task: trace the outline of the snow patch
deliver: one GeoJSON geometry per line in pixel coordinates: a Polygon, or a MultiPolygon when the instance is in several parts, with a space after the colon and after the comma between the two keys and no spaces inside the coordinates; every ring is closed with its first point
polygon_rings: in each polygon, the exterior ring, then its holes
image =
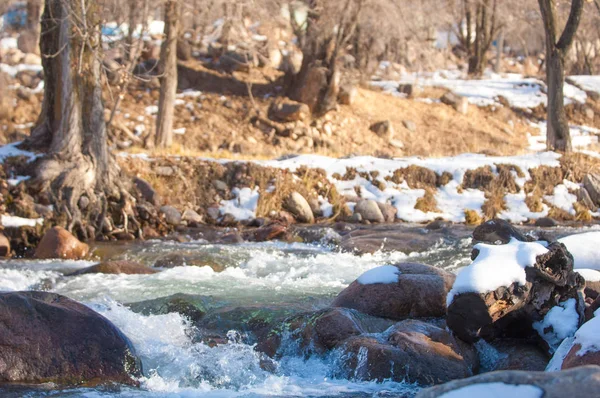
{"type": "Polygon", "coordinates": [[[399,279],[398,277],[401,272],[396,266],[390,265],[386,265],[377,267],[367,271],[358,277],[357,282],[363,285],[374,284],[390,284],[397,283],[399,279]]]}
{"type": "Polygon", "coordinates": [[[5,227],[14,227],[16,228],[26,226],[34,227],[42,224],[44,220],[43,218],[31,219],[13,216],[7,215],[0,215],[1,224],[5,227]]]}
{"type": "Polygon", "coordinates": [[[582,356],[587,353],[600,351],[600,333],[598,332],[600,329],[600,322],[599,311],[596,311],[594,318],[583,324],[575,334],[573,345],[580,345],[581,347],[577,354],[578,356],[582,356]]]}
{"type": "Polygon", "coordinates": [[[577,273],[579,273],[586,281],[591,282],[600,282],[600,271],[595,270],[591,269],[577,269],[577,273]]]}
{"type": "Polygon", "coordinates": [[[598,231],[572,235],[557,240],[564,244],[569,252],[573,255],[574,261],[574,268],[579,270],[582,269],[587,269],[600,271],[600,257],[597,249],[600,244],[600,232],[598,231]]]}
{"type": "Polygon", "coordinates": [[[529,385],[514,385],[497,382],[492,383],[483,383],[466,386],[440,395],[439,398],[503,398],[508,397],[531,398],[542,398],[545,392],[537,386],[529,385]]]}
{"type": "Polygon", "coordinates": [[[235,188],[231,191],[235,196],[235,198],[231,200],[221,201],[220,212],[222,215],[226,214],[230,214],[234,216],[237,221],[246,220],[254,218],[258,203],[259,195],[259,190],[257,186],[254,190],[247,187],[241,189],[235,188]]]}
{"type": "Polygon", "coordinates": [[[447,297],[447,306],[451,304],[456,295],[469,292],[478,293],[485,293],[493,291],[503,286],[509,286],[515,282],[523,286],[526,282],[525,268],[535,264],[537,256],[544,254],[548,251],[544,246],[536,242],[521,242],[513,238],[507,245],[492,245],[480,243],[474,246],[479,252],[478,256],[471,264],[460,271],[452,288],[447,297]]]}
{"type": "Polygon", "coordinates": [[[565,338],[572,336],[577,330],[579,323],[579,316],[576,307],[576,300],[572,298],[552,308],[546,315],[543,320],[533,324],[533,327],[538,333],[548,344],[551,350],[556,350],[565,338]]]}

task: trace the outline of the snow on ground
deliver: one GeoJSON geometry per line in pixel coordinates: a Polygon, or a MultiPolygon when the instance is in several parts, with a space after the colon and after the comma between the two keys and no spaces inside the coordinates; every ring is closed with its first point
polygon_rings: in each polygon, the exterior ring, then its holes
{"type": "Polygon", "coordinates": [[[570,76],[569,78],[584,90],[589,91],[600,93],[600,76],[596,75],[594,76],[570,76]]]}
{"type": "MultiPolygon", "coordinates": [[[[600,130],[592,127],[585,126],[571,125],[570,130],[573,148],[577,149],[589,147],[591,145],[598,144],[599,142],[600,130]]],[[[528,135],[529,148],[528,149],[532,151],[546,151],[547,123],[544,121],[537,123],[531,123],[531,126],[539,130],[539,135],[528,135]]]]}
{"type": "Polygon", "coordinates": [[[531,398],[542,398],[544,394],[543,390],[536,386],[530,385],[514,385],[497,382],[491,383],[482,383],[466,386],[440,395],[439,398],[503,398],[508,397],[531,398]]]}
{"type": "Polygon", "coordinates": [[[577,269],[577,271],[586,281],[591,282],[600,282],[600,271],[595,270],[591,269],[577,269]]]}
{"type": "MultiPolygon", "coordinates": [[[[526,178],[515,178],[520,187],[530,178],[527,170],[543,165],[554,167],[559,166],[560,155],[550,152],[518,156],[497,157],[475,154],[465,154],[453,157],[433,158],[408,157],[404,158],[385,159],[367,156],[338,159],[316,155],[302,155],[282,160],[256,161],[264,166],[289,169],[293,171],[302,166],[321,168],[327,172],[327,176],[335,185],[341,195],[356,196],[355,187],[359,187],[363,198],[391,204],[397,209],[397,218],[409,222],[424,222],[431,221],[439,217],[456,222],[465,222],[464,210],[474,210],[481,213],[481,207],[485,201],[484,191],[472,189],[460,189],[465,173],[470,170],[489,165],[496,172],[496,164],[513,164],[524,170],[526,178]],[[423,212],[414,208],[417,200],[425,195],[424,189],[412,189],[404,182],[396,184],[391,181],[386,181],[384,177],[392,177],[395,170],[405,168],[412,165],[425,167],[440,175],[446,172],[453,176],[452,181],[437,190],[435,197],[440,212],[423,212]],[[347,181],[334,178],[335,174],[344,175],[347,168],[354,168],[359,172],[379,171],[377,180],[385,184],[385,189],[381,190],[373,183],[358,175],[353,180],[347,181]]],[[[548,208],[539,213],[531,212],[524,203],[525,193],[507,197],[507,210],[501,214],[501,217],[514,222],[521,222],[528,218],[534,219],[547,216],[548,208]]]]}
{"type": "Polygon", "coordinates": [[[0,218],[2,226],[7,227],[18,227],[27,226],[34,227],[43,223],[43,218],[31,219],[13,216],[7,215],[1,215],[0,218]]]}
{"type": "Polygon", "coordinates": [[[551,350],[555,351],[565,338],[573,336],[577,330],[579,323],[579,316],[577,312],[575,299],[570,299],[552,308],[546,315],[543,320],[533,324],[533,327],[538,333],[548,344],[551,350]]]}
{"type": "Polygon", "coordinates": [[[32,152],[22,150],[17,147],[22,143],[20,142],[16,142],[0,146],[0,162],[4,161],[6,158],[11,157],[23,156],[31,160],[35,159],[38,156],[32,152]]]}
{"type": "Polygon", "coordinates": [[[357,282],[363,285],[374,284],[390,284],[397,283],[399,279],[398,276],[400,272],[398,268],[392,265],[386,265],[377,267],[367,271],[357,278],[357,282]]]}
{"type": "Polygon", "coordinates": [[[235,198],[231,200],[222,201],[219,209],[221,214],[223,215],[228,213],[232,215],[238,220],[248,220],[256,217],[255,213],[257,208],[259,196],[258,187],[253,190],[246,187],[241,189],[235,188],[231,191],[235,196],[235,198]]]}
{"type": "Polygon", "coordinates": [[[588,269],[600,271],[600,257],[598,254],[598,248],[600,245],[600,232],[594,231],[596,232],[588,232],[580,234],[575,234],[557,240],[565,245],[574,258],[574,265],[575,269],[588,269]]]}
{"type": "Polygon", "coordinates": [[[456,295],[469,292],[478,293],[485,293],[493,291],[503,286],[509,286],[515,282],[525,286],[526,280],[525,268],[535,264],[537,256],[544,254],[548,251],[544,246],[536,242],[522,242],[512,239],[508,244],[502,245],[477,244],[473,248],[479,250],[478,256],[469,266],[462,269],[458,274],[455,282],[447,297],[447,306],[451,304],[456,295]]]}
{"type": "MultiPolygon", "coordinates": [[[[399,81],[375,81],[370,84],[381,88],[386,92],[400,96],[397,89],[400,84],[412,84],[423,87],[438,87],[445,88],[468,99],[470,103],[479,106],[500,106],[499,96],[507,99],[512,107],[528,109],[547,103],[547,97],[545,93],[545,84],[540,80],[533,78],[526,78],[518,74],[498,74],[487,71],[483,79],[467,79],[462,72],[454,71],[437,71],[430,73],[411,73],[403,75],[399,81]]],[[[579,102],[585,103],[587,96],[585,91],[565,82],[565,103],[579,102]]]]}

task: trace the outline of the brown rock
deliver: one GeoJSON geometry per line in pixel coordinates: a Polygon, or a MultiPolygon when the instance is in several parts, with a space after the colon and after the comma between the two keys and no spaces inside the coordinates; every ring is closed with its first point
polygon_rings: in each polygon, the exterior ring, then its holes
{"type": "Polygon", "coordinates": [[[89,253],[89,246],[86,244],[79,241],[78,239],[65,229],[61,227],[53,227],[45,233],[37,247],[34,256],[39,259],[59,258],[64,259],[84,259],[89,253]]]}
{"type": "Polygon", "coordinates": [[[373,124],[369,127],[370,130],[380,137],[388,141],[394,139],[394,130],[390,120],[381,121],[373,124]]]}
{"type": "Polygon", "coordinates": [[[11,255],[11,251],[10,242],[8,239],[5,235],[0,233],[0,257],[8,257],[11,255]]]}
{"type": "Polygon", "coordinates": [[[159,272],[157,270],[142,264],[135,262],[122,260],[120,261],[109,261],[98,264],[82,269],[70,274],[70,276],[79,275],[100,273],[105,274],[127,274],[131,275],[138,274],[153,274],[159,272]]]}
{"type": "Polygon", "coordinates": [[[464,115],[468,114],[469,103],[467,98],[457,95],[451,92],[447,92],[440,100],[441,102],[454,108],[458,112],[464,115]]]}
{"type": "Polygon", "coordinates": [[[333,302],[332,306],[352,308],[369,315],[398,320],[409,318],[442,317],[446,312],[446,297],[454,282],[455,278],[453,274],[431,266],[413,263],[403,263],[396,265],[399,271],[397,283],[385,284],[381,283],[364,285],[355,281],[338,295],[333,302]]]}
{"type": "Polygon", "coordinates": [[[409,320],[400,323],[391,328],[391,333],[387,341],[382,341],[372,337],[361,336],[348,338],[341,347],[345,351],[343,368],[354,377],[363,380],[373,380],[382,381],[388,379],[424,385],[432,385],[472,376],[478,369],[478,357],[474,348],[456,339],[449,333],[443,329],[420,321],[409,320]]]}
{"type": "Polygon", "coordinates": [[[35,384],[52,382],[62,386],[74,385],[89,386],[112,382],[133,385],[138,383],[132,378],[141,376],[141,365],[129,340],[107,319],[85,306],[63,296],[44,292],[12,292],[0,294],[0,361],[3,365],[0,369],[0,382],[13,383],[35,384]]]}
{"type": "Polygon", "coordinates": [[[489,367],[483,370],[487,371],[513,370],[536,371],[544,371],[546,368],[550,359],[547,353],[542,350],[538,345],[529,344],[521,339],[499,339],[490,343],[493,348],[498,352],[493,357],[493,362],[487,365],[489,367]]]}
{"type": "Polygon", "coordinates": [[[269,118],[281,122],[289,122],[304,121],[308,119],[311,113],[309,107],[305,104],[288,100],[279,100],[279,101],[272,103],[269,109],[269,118]]]}

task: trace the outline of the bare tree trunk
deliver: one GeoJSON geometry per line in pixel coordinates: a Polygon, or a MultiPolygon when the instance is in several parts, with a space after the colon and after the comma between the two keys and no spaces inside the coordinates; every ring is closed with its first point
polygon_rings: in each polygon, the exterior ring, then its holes
{"type": "Polygon", "coordinates": [[[478,77],[483,74],[487,60],[486,55],[500,27],[497,23],[497,0],[462,0],[462,19],[459,24],[464,20],[466,24],[466,35],[460,27],[457,32],[460,41],[467,53],[468,63],[468,74],[472,76],[478,77]],[[475,20],[475,27],[473,32],[473,17],[475,20]]]}
{"type": "MultiPolygon", "coordinates": [[[[137,8],[140,6],[136,0],[129,0],[128,30],[128,33],[125,46],[126,59],[131,62],[133,62],[134,44],[134,33],[137,26],[137,8]]],[[[141,36],[139,39],[140,40],[144,39],[141,36]]]]}
{"type": "Polygon", "coordinates": [[[548,91],[547,122],[547,149],[568,152],[572,151],[572,146],[569,128],[564,106],[564,64],[566,55],[573,42],[574,37],[579,25],[584,4],[583,0],[572,0],[570,14],[563,32],[557,41],[558,33],[555,0],[538,0],[544,24],[546,39],[546,71],[548,91]]]}
{"type": "Polygon", "coordinates": [[[47,192],[57,211],[66,215],[69,222],[68,229],[79,226],[83,236],[87,237],[87,226],[101,228],[104,221],[108,197],[121,199],[120,185],[116,182],[120,170],[108,150],[101,85],[101,37],[100,28],[101,8],[97,1],[86,3],[79,0],[46,0],[43,14],[41,47],[43,68],[46,80],[42,110],[38,122],[24,146],[47,151],[47,155],[38,162],[37,171],[30,186],[42,192],[47,192]],[[86,196],[85,205],[79,206],[81,196],[86,196]]]}
{"type": "Polygon", "coordinates": [[[498,36],[497,43],[497,50],[496,59],[494,67],[494,71],[497,73],[500,73],[501,69],[502,53],[503,55],[504,47],[504,30],[501,30],[498,36]]]}
{"type": "Polygon", "coordinates": [[[161,47],[160,66],[160,70],[162,74],[158,110],[156,130],[156,145],[160,147],[170,147],[172,144],[173,134],[174,106],[176,97],[177,81],[177,44],[179,25],[179,4],[178,0],[168,0],[165,6],[165,37],[161,47]]]}
{"type": "Polygon", "coordinates": [[[26,6],[27,14],[26,29],[32,36],[35,40],[35,44],[34,48],[37,49],[39,48],[40,33],[40,20],[42,4],[42,0],[28,0],[26,6]]]}

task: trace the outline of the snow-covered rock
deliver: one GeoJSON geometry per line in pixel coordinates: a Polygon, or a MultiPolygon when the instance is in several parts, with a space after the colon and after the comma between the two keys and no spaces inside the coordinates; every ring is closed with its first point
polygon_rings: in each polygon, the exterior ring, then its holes
{"type": "Polygon", "coordinates": [[[598,248],[600,244],[600,231],[593,231],[580,234],[570,235],[557,240],[566,246],[568,251],[573,255],[575,269],[590,269],[600,271],[600,257],[598,254],[598,248]]]}

